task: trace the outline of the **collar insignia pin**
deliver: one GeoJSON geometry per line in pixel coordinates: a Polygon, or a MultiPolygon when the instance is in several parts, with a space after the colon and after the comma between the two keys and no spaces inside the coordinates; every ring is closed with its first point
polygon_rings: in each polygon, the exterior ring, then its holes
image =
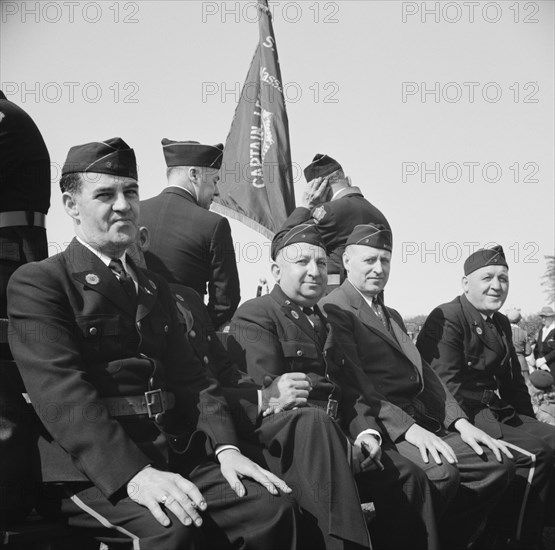
{"type": "Polygon", "coordinates": [[[155,290],[157,289],[157,288],[155,284],[152,280],[148,279],[150,280],[148,281],[151,287],[155,290]]]}
{"type": "Polygon", "coordinates": [[[293,310],[291,313],[294,319],[298,320],[299,318],[299,314],[295,311],[293,310]]]}
{"type": "Polygon", "coordinates": [[[483,333],[483,331],[480,326],[476,327],[476,332],[478,335],[482,335],[483,333]]]}
{"type": "Polygon", "coordinates": [[[99,284],[100,280],[98,276],[97,275],[93,273],[90,273],[86,275],[85,279],[88,285],[95,285],[99,284]]]}

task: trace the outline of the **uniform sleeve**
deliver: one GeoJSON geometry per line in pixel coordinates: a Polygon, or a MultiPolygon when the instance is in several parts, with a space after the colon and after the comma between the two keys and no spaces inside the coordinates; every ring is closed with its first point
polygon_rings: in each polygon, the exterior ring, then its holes
{"type": "Polygon", "coordinates": [[[229,223],[226,218],[222,218],[217,225],[211,239],[210,246],[210,271],[208,285],[208,291],[209,299],[207,307],[214,325],[217,329],[223,324],[231,319],[240,301],[240,286],[233,240],[229,223]]]}
{"type": "Polygon", "coordinates": [[[428,317],[417,339],[417,346],[424,360],[428,362],[460,406],[464,408],[464,399],[461,394],[462,380],[461,368],[465,364],[464,341],[464,334],[462,328],[453,320],[446,318],[445,314],[440,308],[436,308],[428,317]]]}
{"type": "Polygon", "coordinates": [[[109,417],[108,410],[103,404],[95,387],[89,380],[86,365],[75,341],[73,315],[63,289],[58,279],[39,264],[33,263],[20,268],[11,279],[8,288],[8,312],[10,320],[10,346],[29,396],[38,415],[49,434],[71,456],[76,467],[85,475],[108,497],[127,484],[130,479],[150,461],[128,436],[118,421],[109,417]],[[51,417],[48,411],[57,410],[56,416],[51,417]]]}
{"type": "Polygon", "coordinates": [[[165,281],[158,278],[159,299],[165,304],[171,318],[166,351],[163,360],[164,373],[168,389],[176,394],[176,407],[171,416],[176,428],[190,432],[196,430],[203,431],[209,438],[209,450],[213,451],[219,445],[237,445],[238,439],[227,401],[217,380],[201,362],[184,334],[178,319],[177,309],[169,288],[165,281]]]}

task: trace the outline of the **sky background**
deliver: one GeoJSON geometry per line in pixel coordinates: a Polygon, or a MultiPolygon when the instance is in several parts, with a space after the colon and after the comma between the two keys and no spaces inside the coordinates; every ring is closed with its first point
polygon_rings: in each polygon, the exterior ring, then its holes
{"type": "MultiPolygon", "coordinates": [[[[394,231],[394,254],[386,301],[406,316],[429,313],[434,306],[459,295],[463,260],[477,247],[496,242],[504,245],[510,267],[511,287],[506,306],[517,305],[526,313],[535,313],[546,303],[540,282],[545,269],[544,256],[554,254],[554,3],[550,1],[399,2],[395,0],[321,1],[270,1],[287,103],[297,201],[305,184],[301,171],[318,151],[336,158],[365,196],[386,214],[394,231]]],[[[136,150],[142,199],[157,195],[165,186],[165,166],[160,142],[162,138],[210,143],[225,142],[239,94],[259,37],[255,3],[250,1],[142,0],[133,2],[1,1],[0,85],[6,95],[33,116],[46,141],[52,160],[52,206],[46,222],[51,254],[61,251],[73,236],[72,225],[61,204],[59,170],[70,146],[120,135],[136,150]]],[[[254,297],[259,276],[269,280],[268,240],[231,219],[244,300],[254,297]]]]}

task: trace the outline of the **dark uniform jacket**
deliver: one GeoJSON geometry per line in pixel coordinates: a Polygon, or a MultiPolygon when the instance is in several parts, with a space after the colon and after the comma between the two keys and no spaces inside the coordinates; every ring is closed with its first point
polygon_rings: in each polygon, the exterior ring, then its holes
{"type": "Polygon", "coordinates": [[[358,187],[348,187],[338,193],[334,200],[325,203],[315,209],[312,213],[304,207],[297,207],[283,225],[291,228],[312,218],[316,221],[326,244],[328,255],[328,274],[341,274],[341,283],[344,279],[344,273],[342,257],[347,239],[356,225],[370,223],[383,225],[390,229],[389,222],[379,209],[365,199],[358,187]]]}
{"type": "Polygon", "coordinates": [[[380,401],[378,420],[394,443],[400,438],[414,422],[434,432],[450,428],[455,421],[466,416],[429,366],[421,357],[407,334],[401,317],[397,311],[384,307],[384,311],[392,327],[392,332],[388,331],[380,320],[353,285],[347,280],[320,303],[334,330],[339,344],[344,348],[346,360],[353,368],[359,371],[359,385],[369,400],[380,401]]]}
{"type": "Polygon", "coordinates": [[[521,373],[521,368],[512,341],[512,333],[509,321],[504,315],[496,312],[491,316],[499,334],[492,333],[478,310],[468,302],[466,296],[461,295],[451,302],[438,306],[428,317],[418,337],[417,346],[424,358],[428,361],[456,399],[476,425],[491,435],[499,438],[501,432],[490,411],[500,420],[511,415],[512,408],[519,414],[534,417],[530,397],[521,373]]]}
{"type": "Polygon", "coordinates": [[[231,410],[237,430],[243,436],[252,436],[259,416],[258,393],[259,386],[244,372],[239,369],[231,360],[221,340],[226,338],[226,334],[216,334],[206,308],[199,294],[192,289],[181,285],[170,285],[177,307],[180,321],[197,358],[205,365],[221,385],[221,390],[225,397],[231,410]]]}
{"type": "Polygon", "coordinates": [[[301,308],[287,297],[277,284],[269,294],[247,301],[238,309],[232,321],[228,337],[228,348],[235,362],[259,384],[264,384],[266,378],[272,379],[289,372],[302,372],[309,376],[312,386],[309,396],[309,405],[327,409],[329,398],[338,402],[338,414],[345,432],[354,438],[365,429],[379,430],[374,418],[375,410],[363,403],[360,395],[351,384],[347,370],[336,367],[345,360],[340,349],[335,349],[333,358],[328,351],[329,342],[333,341],[333,335],[322,322],[318,335],[301,308]]]}
{"type": "Polygon", "coordinates": [[[167,187],[160,195],[141,202],[140,224],[148,227],[151,237],[149,250],[145,255],[148,268],[164,277],[168,283],[175,283],[189,286],[203,297],[207,292],[207,283],[209,299],[207,307],[214,326],[218,328],[232,317],[240,301],[240,289],[235,252],[228,220],[220,215],[206,210],[198,205],[190,193],[180,187],[167,187]]]}
{"type": "Polygon", "coordinates": [[[107,497],[113,496],[147,463],[165,469],[171,456],[189,449],[184,455],[205,458],[217,444],[237,444],[237,437],[223,397],[216,382],[208,376],[183,334],[169,287],[160,277],[131,265],[138,278],[139,289],[136,308],[112,271],[95,255],[75,239],[64,252],[41,262],[28,264],[19,269],[9,283],[10,343],[27,391],[40,420],[39,446],[43,481],[91,481],[107,497]],[[158,388],[171,391],[175,397],[175,407],[166,413],[160,426],[146,416],[114,416],[109,414],[124,406],[121,399],[108,405],[104,398],[139,395],[158,388]]]}
{"type": "Polygon", "coordinates": [[[541,328],[535,340],[534,357],[537,359],[543,357],[546,359],[546,363],[555,379],[555,329],[553,329],[542,339],[541,328]]]}

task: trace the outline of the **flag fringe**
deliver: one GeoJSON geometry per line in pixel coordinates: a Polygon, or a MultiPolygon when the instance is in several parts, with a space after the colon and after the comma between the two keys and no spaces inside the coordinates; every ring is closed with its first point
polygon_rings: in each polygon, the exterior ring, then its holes
{"type": "Polygon", "coordinates": [[[256,231],[271,241],[275,234],[271,230],[245,215],[219,203],[213,202],[210,209],[217,213],[236,220],[256,231]]]}

